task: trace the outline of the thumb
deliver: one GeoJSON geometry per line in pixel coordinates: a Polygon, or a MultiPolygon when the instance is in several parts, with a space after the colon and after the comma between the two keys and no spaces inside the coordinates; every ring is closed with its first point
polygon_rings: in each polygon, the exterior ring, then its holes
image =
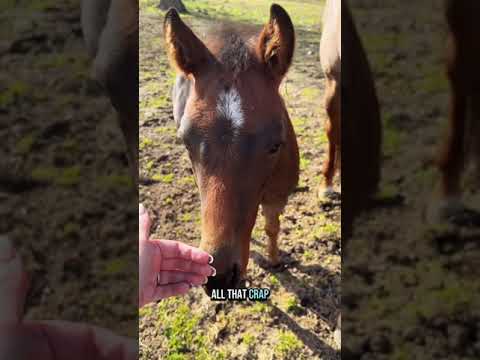
{"type": "Polygon", "coordinates": [[[28,283],[26,274],[24,271],[21,259],[17,254],[13,246],[11,239],[5,236],[0,236],[0,317],[2,324],[10,324],[20,322],[23,313],[23,309],[28,288],[28,283]]]}
{"type": "Polygon", "coordinates": [[[142,242],[148,240],[150,235],[150,230],[152,223],[149,215],[147,210],[146,209],[143,205],[144,204],[139,204],[139,241],[142,242]]]}

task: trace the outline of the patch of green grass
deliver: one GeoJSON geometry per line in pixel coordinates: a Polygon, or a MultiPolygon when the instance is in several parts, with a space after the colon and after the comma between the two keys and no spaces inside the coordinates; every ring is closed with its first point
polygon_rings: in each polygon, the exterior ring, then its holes
{"type": "Polygon", "coordinates": [[[126,263],[124,259],[115,259],[108,261],[105,265],[104,273],[107,275],[115,275],[123,272],[126,267],[126,263]]]}
{"type": "Polygon", "coordinates": [[[163,204],[166,205],[172,205],[174,202],[172,198],[170,197],[168,197],[164,199],[163,204]]]}
{"type": "Polygon", "coordinates": [[[145,166],[146,167],[144,167],[146,171],[151,171],[153,169],[154,165],[154,161],[152,160],[150,161],[148,161],[145,166]]]}
{"type": "Polygon", "coordinates": [[[290,313],[297,313],[302,310],[301,306],[299,304],[298,300],[296,296],[291,296],[286,302],[286,311],[290,313]]]}
{"type": "Polygon", "coordinates": [[[375,74],[375,69],[382,69],[382,71],[385,71],[390,74],[394,73],[398,74],[398,69],[394,68],[388,65],[392,62],[392,54],[389,52],[369,52],[370,58],[369,58],[371,65],[372,69],[375,74]]]}
{"type": "Polygon", "coordinates": [[[181,299],[169,299],[161,302],[157,307],[159,316],[158,319],[158,326],[166,340],[167,354],[165,359],[200,359],[204,360],[223,359],[224,357],[222,353],[212,349],[213,344],[210,343],[200,326],[201,315],[193,313],[188,304],[181,299]]]}
{"type": "Polygon", "coordinates": [[[409,350],[405,347],[407,346],[401,346],[400,344],[400,347],[394,350],[393,354],[391,355],[391,359],[394,360],[409,360],[411,357],[412,352],[413,354],[413,349],[409,350]]]}
{"type": "Polygon", "coordinates": [[[321,130],[317,130],[314,134],[314,136],[313,140],[315,144],[320,146],[328,143],[328,140],[327,135],[324,129],[319,129],[321,130]]]}
{"type": "Polygon", "coordinates": [[[277,337],[278,341],[275,345],[275,349],[274,350],[277,355],[286,357],[292,355],[303,347],[303,344],[293,332],[287,330],[285,331],[279,331],[277,337]]]}
{"type": "Polygon", "coordinates": [[[105,188],[108,189],[125,188],[133,186],[133,181],[132,177],[128,175],[112,174],[110,175],[100,177],[99,182],[100,185],[105,188]]]}
{"type": "Polygon", "coordinates": [[[311,250],[305,250],[304,254],[303,252],[303,257],[306,261],[310,261],[314,259],[315,257],[315,255],[313,251],[311,250]]]}
{"type": "Polygon", "coordinates": [[[405,135],[401,132],[397,130],[391,128],[385,127],[383,134],[383,152],[385,156],[392,156],[396,154],[399,150],[404,140],[405,135]]]}
{"type": "Polygon", "coordinates": [[[78,150],[79,150],[79,145],[76,139],[66,139],[61,145],[62,149],[67,152],[74,152],[78,150]]]}
{"type": "Polygon", "coordinates": [[[307,119],[303,118],[295,117],[297,118],[292,119],[292,124],[297,135],[299,135],[303,133],[305,129],[307,123],[307,119]]]}
{"type": "Polygon", "coordinates": [[[140,150],[147,149],[145,148],[149,147],[154,144],[153,140],[145,137],[146,138],[142,138],[139,145],[140,149],[140,150]]]}
{"type": "Polygon", "coordinates": [[[325,234],[330,235],[334,235],[339,233],[340,231],[340,224],[332,222],[329,222],[322,227],[321,231],[325,234]]]}
{"type": "Polygon", "coordinates": [[[306,170],[306,168],[310,165],[311,161],[310,160],[305,158],[302,156],[301,155],[300,162],[300,170],[306,170]]]}
{"type": "Polygon", "coordinates": [[[176,129],[172,126],[161,126],[163,127],[158,127],[154,130],[156,134],[163,135],[170,135],[175,136],[176,134],[176,129]]]}
{"type": "Polygon", "coordinates": [[[42,11],[46,10],[56,5],[57,3],[57,1],[53,0],[36,0],[34,1],[30,1],[29,3],[29,7],[31,10],[42,11]]]}
{"type": "Polygon", "coordinates": [[[15,149],[17,153],[22,154],[26,154],[30,152],[36,141],[36,134],[31,133],[33,134],[28,134],[23,137],[18,141],[16,146],[15,149]]]}
{"type": "Polygon", "coordinates": [[[443,93],[447,91],[449,86],[447,78],[443,72],[439,71],[440,72],[435,72],[426,74],[418,83],[417,88],[422,91],[428,94],[439,93],[443,93]]]}
{"type": "Polygon", "coordinates": [[[179,180],[179,184],[182,185],[192,187],[196,185],[195,178],[192,176],[185,176],[179,180]]]}
{"type": "Polygon", "coordinates": [[[153,0],[140,0],[140,8],[142,13],[145,13],[151,15],[157,15],[163,12],[156,6],[159,4],[159,1],[153,0]]]}
{"type": "Polygon", "coordinates": [[[71,222],[67,222],[63,227],[63,236],[67,238],[73,236],[75,236],[79,234],[81,230],[80,225],[77,223],[71,222]]]}
{"type": "Polygon", "coordinates": [[[429,187],[434,185],[437,174],[437,170],[433,167],[431,167],[416,172],[414,175],[415,179],[415,183],[419,186],[429,187]]]}
{"type": "Polygon", "coordinates": [[[38,181],[43,182],[54,183],[58,185],[67,186],[72,186],[76,185],[80,182],[81,178],[81,168],[78,166],[74,166],[70,167],[63,168],[49,167],[38,167],[33,169],[31,173],[32,179],[38,181]]]}
{"type": "Polygon", "coordinates": [[[276,276],[277,275],[272,274],[271,276],[270,274],[269,281],[272,287],[278,287],[280,285],[280,281],[279,280],[276,276]]]}
{"type": "Polygon", "coordinates": [[[25,82],[20,80],[16,80],[11,83],[4,89],[0,93],[0,107],[7,107],[13,104],[23,98],[28,97],[32,93],[32,89],[30,85],[25,82]]]}
{"type": "Polygon", "coordinates": [[[16,6],[18,0],[3,0],[0,4],[0,11],[4,11],[12,8],[16,6]]]}
{"type": "Polygon", "coordinates": [[[256,302],[256,303],[248,308],[248,312],[255,314],[265,314],[270,312],[270,308],[269,305],[263,302],[256,302]]]}
{"type": "Polygon", "coordinates": [[[244,333],[242,337],[242,341],[245,345],[249,346],[253,344],[255,341],[255,337],[254,335],[249,333],[244,333]]]}
{"type": "Polygon", "coordinates": [[[47,54],[46,56],[39,59],[38,64],[41,67],[46,69],[55,68],[60,68],[66,66],[72,58],[67,57],[65,54],[59,53],[53,53],[51,54],[47,54]]]}
{"type": "Polygon", "coordinates": [[[257,240],[261,239],[264,233],[264,231],[261,227],[257,226],[255,226],[252,232],[252,238],[256,239],[257,240]]]}
{"type": "Polygon", "coordinates": [[[185,213],[180,216],[180,220],[183,222],[191,222],[193,218],[193,217],[192,213],[185,213]]]}
{"type": "Polygon", "coordinates": [[[397,186],[393,184],[384,184],[384,186],[383,184],[376,195],[375,193],[375,198],[380,201],[385,200],[390,200],[395,198],[400,195],[400,192],[397,186]]]}
{"type": "Polygon", "coordinates": [[[275,297],[275,302],[278,304],[279,308],[289,313],[296,314],[300,314],[303,310],[298,301],[298,298],[294,295],[289,293],[285,293],[280,296],[275,297]]]}
{"type": "Polygon", "coordinates": [[[166,175],[161,174],[157,174],[153,176],[152,175],[152,180],[167,184],[169,184],[173,182],[174,180],[174,174],[164,174],[166,175]]]}
{"type": "Polygon", "coordinates": [[[145,110],[150,108],[157,109],[166,108],[170,106],[170,101],[167,96],[163,95],[155,95],[157,96],[152,96],[146,99],[141,101],[139,106],[141,110],[145,110]]]}
{"type": "MultiPolygon", "coordinates": [[[[271,3],[263,0],[231,0],[227,1],[219,0],[208,0],[204,1],[188,0],[183,1],[188,10],[194,15],[208,16],[217,19],[223,19],[258,24],[264,24],[268,20],[269,14],[269,10],[271,3]]],[[[308,30],[320,30],[321,15],[323,12],[324,1],[279,0],[275,2],[284,7],[291,17],[296,28],[302,28],[308,30]]]]}
{"type": "Polygon", "coordinates": [[[399,39],[396,34],[365,34],[362,36],[363,42],[368,49],[373,52],[385,52],[394,47],[398,44],[399,39]]]}
{"type": "Polygon", "coordinates": [[[309,101],[319,101],[320,98],[321,100],[322,93],[321,95],[321,91],[319,88],[309,87],[307,88],[302,89],[301,93],[300,93],[302,98],[309,101]]]}
{"type": "Polygon", "coordinates": [[[145,306],[139,309],[139,317],[143,317],[150,316],[153,314],[153,307],[151,306],[145,306]]]}
{"type": "Polygon", "coordinates": [[[38,66],[46,70],[53,69],[66,69],[77,75],[88,75],[90,71],[91,66],[90,61],[87,56],[83,57],[79,56],[67,56],[62,53],[51,53],[39,58],[38,62],[38,66]]]}

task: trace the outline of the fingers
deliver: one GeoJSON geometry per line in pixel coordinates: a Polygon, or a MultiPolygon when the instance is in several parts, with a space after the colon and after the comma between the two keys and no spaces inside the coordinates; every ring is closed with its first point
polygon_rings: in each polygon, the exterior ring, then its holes
{"type": "Polygon", "coordinates": [[[155,300],[153,301],[158,301],[169,297],[176,296],[181,296],[186,294],[190,289],[190,284],[189,284],[185,282],[180,282],[182,283],[171,284],[159,286],[156,289],[154,295],[155,300]]]}
{"type": "Polygon", "coordinates": [[[157,277],[157,285],[161,286],[162,285],[174,284],[184,282],[188,284],[195,286],[201,285],[207,282],[207,278],[208,277],[192,273],[181,272],[175,271],[161,271],[157,277]]]}
{"type": "Polygon", "coordinates": [[[20,322],[23,311],[23,308],[28,287],[28,283],[26,273],[24,272],[22,263],[13,246],[12,240],[4,236],[0,236],[0,324],[10,324],[20,322]]]}
{"type": "Polygon", "coordinates": [[[186,272],[193,273],[205,276],[213,276],[215,272],[215,269],[209,265],[204,264],[200,264],[192,261],[179,258],[171,258],[163,261],[162,262],[160,271],[176,270],[186,272]]]}
{"type": "Polygon", "coordinates": [[[150,234],[150,230],[152,223],[149,215],[146,209],[143,205],[144,204],[139,204],[139,242],[143,242],[149,239],[150,234]]]}
{"type": "Polygon", "coordinates": [[[192,261],[201,264],[207,264],[212,262],[213,260],[210,255],[206,252],[200,249],[177,241],[163,240],[152,240],[156,245],[160,247],[160,250],[164,259],[173,258],[180,258],[192,261]]]}
{"type": "Polygon", "coordinates": [[[80,359],[131,360],[138,358],[138,346],[134,340],[115,335],[109,331],[88,325],[54,321],[52,322],[37,322],[0,328],[0,359],[7,359],[28,360],[32,359],[45,360],[53,360],[64,359],[75,360],[80,359]]]}

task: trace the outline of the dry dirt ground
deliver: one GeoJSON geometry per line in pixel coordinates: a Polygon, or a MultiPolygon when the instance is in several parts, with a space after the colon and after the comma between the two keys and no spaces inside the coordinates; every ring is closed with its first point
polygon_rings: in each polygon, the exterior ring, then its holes
{"type": "MultiPolygon", "coordinates": [[[[384,129],[383,179],[381,185],[380,197],[397,200],[388,207],[376,208],[358,220],[356,233],[346,250],[347,258],[343,261],[342,304],[347,310],[343,317],[344,342],[342,351],[346,358],[407,360],[414,359],[478,359],[480,355],[480,334],[478,304],[480,250],[479,246],[480,232],[478,228],[457,228],[446,224],[441,226],[426,226],[422,214],[439,177],[431,161],[436,157],[439,141],[444,133],[448,108],[448,84],[444,70],[446,30],[441,1],[435,2],[423,1],[411,2],[360,0],[350,2],[373,68],[382,110],[384,129]]],[[[471,175],[467,175],[464,182],[466,202],[479,209],[478,184],[471,175]]]]}
{"type": "MultiPolygon", "coordinates": [[[[263,303],[212,302],[201,289],[194,289],[184,298],[167,300],[140,310],[140,350],[142,359],[338,359],[340,355],[334,349],[333,328],[340,304],[340,219],[340,202],[322,202],[315,196],[321,184],[321,168],[325,157],[326,141],[323,128],[325,115],[322,105],[324,83],[319,64],[318,49],[323,1],[279,1],[291,13],[297,31],[298,39],[295,61],[281,91],[284,96],[297,133],[301,154],[301,176],[299,186],[291,197],[283,218],[280,244],[283,267],[274,272],[267,268],[265,248],[266,237],[263,231],[263,219],[259,217],[252,238],[251,254],[247,277],[251,287],[268,287],[272,289],[270,301],[263,303]]],[[[154,218],[153,237],[174,239],[197,245],[200,237],[199,198],[186,151],[181,143],[177,141],[170,96],[174,75],[165,56],[162,33],[163,13],[156,9],[154,1],[141,1],[140,23],[140,173],[146,180],[140,187],[140,201],[144,203],[154,218]]],[[[185,1],[191,15],[182,17],[197,32],[225,18],[235,21],[245,21],[261,24],[267,20],[270,1],[185,1]]]]}
{"type": "Polygon", "coordinates": [[[138,327],[136,305],[138,256],[137,249],[137,202],[135,190],[128,174],[123,141],[108,100],[90,79],[90,64],[83,42],[80,24],[80,1],[62,1],[7,1],[0,4],[0,131],[0,234],[10,235],[21,254],[32,281],[26,307],[26,318],[31,319],[59,319],[86,322],[113,329],[123,335],[136,336],[138,327]]]}

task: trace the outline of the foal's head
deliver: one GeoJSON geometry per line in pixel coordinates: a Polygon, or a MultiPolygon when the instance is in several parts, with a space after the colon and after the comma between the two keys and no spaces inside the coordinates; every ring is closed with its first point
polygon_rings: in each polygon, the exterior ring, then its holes
{"type": "Polygon", "coordinates": [[[264,191],[276,169],[285,157],[285,144],[287,140],[288,115],[283,101],[279,93],[279,86],[291,63],[294,50],[294,29],[288,14],[279,5],[273,5],[269,22],[264,27],[260,34],[249,38],[242,37],[236,32],[223,30],[202,42],[180,18],[175,10],[170,10],[166,15],[164,27],[167,50],[172,63],[179,73],[174,91],[174,109],[178,132],[188,151],[201,198],[202,234],[201,247],[214,256],[217,276],[209,280],[208,288],[221,288],[236,287],[248,264],[250,238],[264,191]]]}

